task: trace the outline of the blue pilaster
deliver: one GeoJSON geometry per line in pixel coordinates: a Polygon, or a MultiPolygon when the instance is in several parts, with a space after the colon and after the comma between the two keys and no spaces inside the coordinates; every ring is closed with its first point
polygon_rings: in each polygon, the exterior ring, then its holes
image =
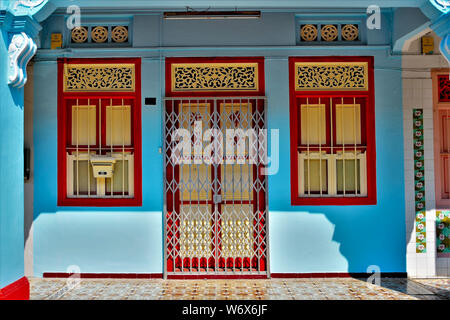
{"type": "Polygon", "coordinates": [[[24,92],[23,87],[27,79],[26,74],[26,65],[36,51],[36,46],[33,39],[41,28],[39,22],[35,17],[41,10],[47,7],[47,0],[23,1],[0,1],[0,290],[24,276],[24,195],[23,191],[24,171],[23,153],[24,137],[24,120],[23,116],[24,102],[24,92]]]}

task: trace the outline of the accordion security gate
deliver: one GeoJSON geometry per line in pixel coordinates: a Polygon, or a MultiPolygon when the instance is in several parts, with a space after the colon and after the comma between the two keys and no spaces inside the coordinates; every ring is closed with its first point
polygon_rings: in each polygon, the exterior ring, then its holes
{"type": "Polygon", "coordinates": [[[268,269],[267,202],[267,181],[264,171],[267,155],[267,142],[261,134],[266,133],[266,99],[262,97],[218,97],[186,98],[165,98],[164,127],[164,140],[165,197],[164,202],[165,226],[165,276],[226,275],[266,277],[269,273],[268,269]]]}

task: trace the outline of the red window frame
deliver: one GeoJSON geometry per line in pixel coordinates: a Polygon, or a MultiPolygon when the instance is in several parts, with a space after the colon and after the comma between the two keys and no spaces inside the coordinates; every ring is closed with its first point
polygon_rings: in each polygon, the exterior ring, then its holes
{"type": "Polygon", "coordinates": [[[450,90],[449,69],[443,68],[433,69],[432,72],[433,108],[434,141],[435,173],[435,191],[436,208],[443,209],[450,207],[450,199],[446,197],[449,192],[449,186],[450,176],[445,162],[448,162],[447,150],[443,148],[445,140],[448,140],[448,131],[450,127],[444,126],[442,121],[444,117],[450,117],[450,90]]]}
{"type": "MultiPolygon", "coordinates": [[[[58,109],[57,113],[58,123],[58,206],[82,206],[103,207],[142,206],[142,164],[141,160],[142,154],[141,119],[141,58],[62,58],[58,60],[58,109]],[[106,106],[99,99],[111,99],[116,102],[124,100],[124,102],[132,102],[131,114],[132,120],[131,140],[134,151],[134,198],[71,198],[67,196],[67,167],[66,150],[70,145],[71,141],[71,114],[68,110],[69,102],[75,99],[82,101],[92,99],[96,100],[96,113],[102,112],[102,122],[105,121],[106,106]],[[66,63],[75,64],[135,64],[135,92],[114,92],[110,91],[86,92],[64,92],[64,66],[66,63]]],[[[106,139],[105,131],[107,126],[102,125],[102,140],[106,139]]],[[[99,118],[97,116],[97,131],[98,133],[99,118]]],[[[125,151],[130,150],[130,146],[125,146],[125,151]]],[[[97,134],[96,143],[98,146],[99,138],[97,134]]],[[[106,146],[106,141],[102,141],[102,145],[106,146]]]]}
{"type": "MultiPolygon", "coordinates": [[[[359,57],[348,56],[344,57],[289,57],[290,106],[290,135],[291,143],[290,147],[291,155],[291,205],[357,205],[374,205],[377,203],[376,184],[376,157],[375,134],[375,116],[374,85],[374,57],[359,57]],[[354,98],[359,99],[364,99],[366,103],[365,111],[361,109],[361,116],[366,120],[361,123],[361,130],[362,139],[366,139],[367,183],[367,197],[357,197],[353,196],[345,197],[302,197],[298,196],[299,185],[298,184],[298,150],[301,133],[299,119],[299,100],[307,97],[322,98],[327,99],[344,97],[344,99],[354,98]],[[368,62],[368,91],[339,91],[335,90],[319,91],[295,91],[295,62],[368,62]]],[[[330,132],[329,123],[329,119],[327,116],[327,132],[330,132]]],[[[335,131],[332,139],[336,139],[335,131]]],[[[330,139],[327,135],[327,145],[330,139]]]]}

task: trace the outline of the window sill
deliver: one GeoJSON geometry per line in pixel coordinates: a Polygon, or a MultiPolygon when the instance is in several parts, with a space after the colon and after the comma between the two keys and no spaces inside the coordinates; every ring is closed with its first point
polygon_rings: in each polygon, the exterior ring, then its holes
{"type": "Polygon", "coordinates": [[[361,205],[376,205],[377,201],[376,197],[372,196],[373,197],[367,196],[369,197],[345,197],[347,198],[339,197],[324,197],[320,198],[320,197],[311,198],[303,197],[305,198],[295,197],[291,197],[291,206],[333,206],[338,205],[336,206],[361,205]]]}
{"type": "Polygon", "coordinates": [[[86,198],[69,198],[65,197],[58,200],[57,206],[61,206],[84,207],[138,207],[142,206],[142,201],[141,197],[127,198],[90,198],[92,199],[86,198]]]}

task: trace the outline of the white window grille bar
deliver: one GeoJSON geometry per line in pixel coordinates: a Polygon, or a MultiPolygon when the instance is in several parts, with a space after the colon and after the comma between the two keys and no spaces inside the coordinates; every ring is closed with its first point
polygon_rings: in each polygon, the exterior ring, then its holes
{"type": "Polygon", "coordinates": [[[331,152],[329,153],[334,154],[334,147],[333,130],[334,129],[333,122],[333,106],[332,99],[330,96],[330,102],[329,100],[330,108],[330,122],[331,128],[330,133],[331,151],[331,152]]]}
{"type": "MultiPolygon", "coordinates": [[[[173,255],[172,257],[175,262],[176,259],[180,253],[177,249],[176,242],[175,244],[176,239],[175,234],[176,236],[176,218],[180,219],[174,215],[172,217],[172,222],[171,231],[173,236],[172,237],[171,242],[172,240],[173,255]]],[[[176,123],[174,118],[175,112],[175,101],[172,101],[171,111],[172,110],[170,117],[174,123],[172,124],[175,125],[176,123]]],[[[176,210],[175,203],[175,198],[176,197],[172,196],[172,204],[173,212],[177,211],[176,210]]],[[[172,173],[172,177],[176,176],[175,175],[175,165],[173,162],[171,167],[172,173]]],[[[174,142],[172,141],[170,142],[171,146],[170,149],[171,149],[173,153],[174,148],[174,142]]],[[[175,191],[172,186],[172,191],[175,195],[175,191]]]]}
{"type": "Polygon", "coordinates": [[[354,185],[355,191],[355,195],[359,194],[358,193],[357,174],[358,176],[357,167],[357,160],[358,162],[357,155],[357,131],[356,133],[357,127],[357,112],[356,99],[354,96],[353,100],[353,104],[354,124],[353,128],[354,138],[354,177],[355,187],[354,185]]]}
{"type": "MultiPolygon", "coordinates": [[[[321,150],[322,140],[321,141],[322,135],[321,136],[322,125],[321,116],[322,110],[321,103],[321,99],[319,96],[319,123],[318,127],[319,147],[319,184],[320,194],[322,197],[322,154],[321,150]]],[[[324,111],[324,115],[325,117],[325,113],[324,111]]]]}
{"type": "Polygon", "coordinates": [[[310,140],[309,133],[309,109],[310,111],[309,102],[309,98],[307,98],[306,115],[306,119],[305,123],[307,124],[306,127],[306,131],[307,139],[306,137],[307,145],[307,173],[308,189],[308,193],[309,197],[311,195],[310,188],[310,151],[309,138],[310,140]]]}
{"type": "MultiPolygon", "coordinates": [[[[217,222],[219,218],[218,213],[218,205],[217,205],[214,200],[213,202],[214,214],[213,212],[215,222],[214,225],[215,232],[214,233],[215,255],[215,270],[219,270],[219,257],[221,253],[219,252],[218,241],[218,231],[219,233],[218,227],[219,227],[217,222]]],[[[217,194],[218,183],[217,178],[218,173],[217,166],[213,164],[214,176],[214,185],[212,194],[214,198],[217,194]]],[[[216,127],[217,118],[216,114],[217,110],[217,102],[218,101],[214,100],[213,105],[212,120],[213,124],[212,126],[214,130],[217,126],[216,127]]]]}
{"type": "Polygon", "coordinates": [[[104,198],[111,197],[132,197],[134,194],[134,165],[132,162],[134,158],[133,154],[129,154],[126,148],[127,142],[127,132],[124,130],[130,130],[130,126],[127,125],[127,120],[131,121],[131,106],[127,106],[124,98],[119,106],[112,106],[112,99],[109,99],[110,105],[105,106],[106,113],[111,116],[107,123],[111,127],[107,129],[106,133],[111,139],[107,154],[116,159],[117,166],[121,164],[121,176],[122,180],[121,185],[114,186],[114,177],[101,179],[96,178],[93,185],[92,176],[91,159],[93,154],[102,155],[101,115],[101,111],[102,102],[109,100],[86,98],[87,104],[80,105],[80,99],[75,99],[72,108],[72,144],[67,147],[67,195],[70,197],[104,198]],[[122,127],[121,137],[117,134],[116,141],[113,141],[116,124],[122,127]],[[97,132],[101,132],[98,138],[99,146],[95,147],[97,140],[95,136],[97,132]],[[99,117],[98,126],[98,130],[94,129],[97,125],[96,118],[99,117]],[[112,187],[109,192],[106,192],[108,186],[112,187]],[[91,129],[95,132],[94,137],[91,129]],[[113,193],[117,190],[117,195],[113,193]],[[82,167],[86,164],[86,168],[82,167]]]}
{"type": "MultiPolygon", "coordinates": [[[[261,219],[258,213],[260,209],[259,191],[260,193],[261,191],[262,190],[258,190],[256,194],[256,199],[255,199],[257,211],[256,216],[257,223],[256,224],[258,227],[260,224],[260,219],[261,219]]],[[[262,244],[261,242],[260,235],[258,230],[261,228],[257,227],[257,231],[256,234],[257,238],[258,248],[260,248],[262,244]]],[[[260,270],[260,254],[258,249],[257,252],[257,270],[260,270]]],[[[259,128],[259,117],[256,117],[257,121],[255,121],[255,128],[259,128]]],[[[259,176],[260,174],[259,170],[256,170],[256,175],[255,179],[259,180],[259,176]]],[[[259,140],[255,139],[256,146],[256,150],[259,150],[259,144],[258,146],[259,140]]],[[[250,268],[253,273],[253,269],[251,264],[250,263],[250,268]]],[[[258,109],[256,104],[255,108],[258,113],[258,109]]]]}
{"type": "MultiPolygon", "coordinates": [[[[110,152],[112,157],[113,155],[113,143],[114,145],[113,136],[113,116],[114,110],[113,106],[112,99],[110,99],[109,107],[110,123],[110,152]]],[[[110,181],[110,195],[113,196],[114,178],[115,177],[111,176],[110,181]]],[[[106,179],[104,179],[105,188],[106,189],[106,179]]],[[[104,110],[107,111],[107,110],[108,109],[104,110]]],[[[106,190],[105,191],[106,194],[106,190]]]]}
{"type": "MultiPolygon", "coordinates": [[[[328,159],[328,194],[334,195],[337,193],[336,176],[336,162],[334,158],[332,161],[328,159]]],[[[330,112],[330,123],[331,127],[330,134],[330,141],[331,147],[330,154],[334,156],[335,155],[334,146],[334,137],[333,132],[334,128],[333,117],[333,104],[332,97],[329,98],[330,112]]]]}
{"type": "Polygon", "coordinates": [[[346,191],[346,182],[345,175],[346,177],[345,162],[345,156],[344,158],[345,152],[345,148],[344,129],[344,108],[343,110],[344,100],[342,96],[341,98],[341,106],[342,104],[341,111],[341,131],[342,147],[342,151],[343,159],[342,157],[343,179],[343,194],[345,197],[346,191]]]}
{"type": "Polygon", "coordinates": [[[444,166],[447,170],[447,180],[446,182],[444,178],[442,182],[444,186],[444,197],[445,195],[447,199],[450,199],[450,192],[449,188],[450,180],[450,157],[449,152],[450,152],[449,148],[450,144],[450,132],[448,124],[449,113],[449,109],[447,107],[445,110],[445,116],[444,120],[442,124],[447,135],[447,139],[445,145],[443,145],[444,153],[445,154],[443,158],[444,166]]]}
{"type": "MultiPolygon", "coordinates": [[[[254,210],[250,200],[252,200],[253,192],[253,183],[251,173],[251,167],[249,163],[247,166],[247,182],[248,186],[247,189],[249,193],[248,196],[249,204],[247,208],[253,212],[254,210]]],[[[247,126],[246,130],[252,128],[252,123],[253,115],[257,110],[257,106],[252,106],[250,103],[250,99],[247,98],[247,112],[245,113],[245,117],[247,126]]],[[[250,247],[251,249],[251,256],[255,254],[253,243],[256,239],[253,239],[250,247]]],[[[250,138],[249,141],[249,146],[247,156],[250,162],[250,138]]],[[[242,257],[241,266],[242,270],[244,270],[244,257],[242,257]]],[[[248,224],[253,227],[253,221],[251,219],[248,224]]],[[[253,219],[258,210],[255,211],[251,217],[253,219]]],[[[252,228],[250,235],[251,238],[254,230],[252,228]]],[[[242,205],[243,201],[241,201],[241,209],[242,205]]],[[[250,270],[252,269],[250,263],[250,270]]],[[[240,108],[242,109],[242,104],[240,108]]],[[[241,176],[242,177],[242,172],[241,176]]]]}
{"type": "MultiPolygon", "coordinates": [[[[190,119],[191,113],[190,99],[188,102],[187,112],[185,112],[185,107],[183,101],[180,107],[181,111],[180,126],[185,128],[187,121],[188,128],[190,129],[191,123],[190,119]]],[[[189,198],[189,205],[191,204],[191,200],[190,179],[191,177],[189,168],[188,171],[188,181],[183,181],[184,186],[183,187],[183,193],[188,190],[189,198]]],[[[184,173],[185,166],[182,164],[180,164],[180,176],[184,178],[185,172],[184,173]]],[[[189,264],[188,262],[189,272],[193,271],[192,270],[192,259],[191,261],[192,256],[188,255],[189,264]]],[[[192,211],[188,210],[187,217],[193,219],[194,219],[194,215],[192,211]]],[[[184,259],[182,259],[182,270],[184,271],[185,268],[184,263],[184,259]]],[[[180,156],[184,158],[184,153],[180,156]]],[[[184,200],[184,196],[183,194],[182,200],[184,200]]],[[[196,249],[193,246],[192,249],[196,249]]],[[[194,246],[196,244],[191,244],[194,246]]],[[[184,203],[183,206],[184,208],[184,203]]]]}
{"type": "Polygon", "coordinates": [[[443,178],[441,182],[441,190],[440,190],[442,198],[447,198],[447,191],[448,191],[445,179],[445,172],[447,169],[447,180],[449,180],[450,176],[449,168],[448,163],[448,158],[444,155],[448,154],[448,147],[446,146],[446,142],[448,146],[449,131],[445,125],[446,120],[448,116],[448,109],[443,109],[440,113],[440,119],[439,123],[440,127],[440,130],[442,137],[440,145],[440,159],[442,171],[443,172],[441,175],[443,178]],[[445,138],[447,137],[447,143],[445,138]]]}
{"type": "MultiPolygon", "coordinates": [[[[174,125],[176,129],[184,127],[182,122],[183,114],[183,105],[181,100],[178,106],[178,111],[177,109],[178,115],[175,110],[173,105],[173,117],[174,125]]],[[[189,214],[184,212],[184,206],[180,202],[180,209],[179,220],[180,226],[185,228],[190,226],[183,221],[189,214]]],[[[185,252],[190,249],[185,247],[180,246],[180,251],[177,252],[181,259],[181,271],[183,271],[183,263],[185,252]]],[[[180,181],[183,173],[182,169],[183,169],[181,164],[177,164],[174,162],[172,167],[173,175],[174,177],[177,166],[178,166],[178,170],[180,175],[180,181]]],[[[181,200],[184,195],[184,189],[182,185],[180,185],[179,189],[180,195],[181,200]]],[[[183,229],[180,230],[180,238],[181,240],[183,229]]],[[[176,211],[175,203],[173,203],[173,210],[176,211]]],[[[173,192],[176,192],[175,188],[173,188],[173,192]]],[[[176,224],[175,220],[172,224],[176,224]]],[[[174,244],[175,249],[177,244],[174,244]]],[[[172,152],[174,150],[172,147],[172,152]]],[[[172,144],[174,143],[172,140],[172,144]]]]}
{"type": "MultiPolygon", "coordinates": [[[[125,141],[125,127],[124,118],[125,120],[124,102],[123,97],[121,101],[122,103],[121,111],[122,118],[121,116],[122,134],[122,196],[126,195],[125,194],[125,147],[124,149],[125,141]]],[[[130,106],[130,116],[129,118],[131,122],[131,105],[130,106]]],[[[112,192],[113,190],[113,185],[111,188],[112,192]]],[[[130,124],[130,130],[131,128],[131,123],[130,124]]]]}
{"type": "MultiPolygon", "coordinates": [[[[247,126],[248,127],[243,129],[247,129],[252,126],[251,125],[251,119],[252,111],[250,107],[249,99],[247,99],[247,111],[245,114],[245,118],[247,126]]],[[[242,165],[240,165],[241,183],[241,212],[244,212],[243,207],[243,192],[242,194],[243,186],[243,178],[242,173],[243,175],[242,165]]],[[[251,189],[250,171],[250,166],[248,166],[247,183],[248,185],[247,190],[251,189]]],[[[244,257],[242,257],[241,260],[241,272],[245,271],[244,270],[244,257]]],[[[243,114],[242,109],[242,99],[240,99],[240,107],[239,105],[241,115],[243,114]]],[[[252,209],[250,204],[247,210],[254,210],[252,209]]],[[[249,144],[249,151],[248,156],[250,156],[250,141],[249,144]]],[[[250,190],[249,193],[248,200],[250,200],[250,190]]],[[[249,221],[250,224],[252,224],[252,221],[249,221]]],[[[243,119],[242,115],[241,117],[241,121],[243,119]]],[[[233,182],[233,189],[234,187],[234,180],[233,182]]],[[[253,243],[252,246],[253,248],[253,243]]]]}
{"type": "Polygon", "coordinates": [[[352,96],[353,104],[348,103],[344,105],[344,97],[339,98],[341,105],[333,104],[333,98],[329,98],[330,104],[330,112],[327,118],[330,118],[330,145],[327,144],[327,151],[324,155],[322,145],[324,142],[322,138],[323,122],[323,111],[320,107],[323,101],[322,98],[318,97],[318,103],[319,109],[310,110],[309,103],[309,97],[306,97],[306,106],[300,107],[300,112],[303,112],[303,126],[301,131],[305,136],[301,139],[307,141],[303,143],[303,152],[298,152],[299,186],[299,194],[306,196],[338,196],[343,197],[352,195],[357,196],[365,196],[367,184],[365,156],[366,152],[362,152],[358,149],[359,145],[360,134],[358,129],[360,126],[360,105],[357,104],[357,98],[352,96]],[[333,119],[333,107],[336,107],[336,116],[340,116],[338,124],[338,142],[340,146],[335,154],[333,128],[334,124],[333,119]],[[346,183],[350,182],[352,170],[346,167],[347,161],[353,161],[354,184],[349,190],[346,183]],[[311,134],[314,130],[318,136],[317,149],[311,150],[312,137],[311,134]],[[318,192],[312,190],[312,174],[319,178],[318,186],[319,188],[318,192]],[[319,161],[318,167],[319,172],[311,172],[311,161],[319,161]],[[328,175],[325,179],[327,187],[325,192],[323,162],[325,157],[328,175]],[[353,124],[351,136],[346,127],[350,120],[353,124]],[[310,119],[310,115],[312,117],[317,116],[319,122],[316,128],[309,127],[316,122],[316,118],[310,119]],[[348,112],[353,112],[353,119],[347,118],[348,112]],[[338,178],[340,181],[340,190],[337,190],[338,184],[338,178]]]}
{"type": "Polygon", "coordinates": [[[98,110],[95,110],[98,112],[99,118],[99,129],[97,137],[98,137],[99,145],[99,154],[102,154],[102,118],[101,119],[102,111],[102,103],[101,105],[102,100],[100,98],[98,101],[98,110]]]}
{"type": "Polygon", "coordinates": [[[80,100],[76,99],[76,111],[77,109],[76,115],[77,113],[76,120],[77,135],[76,138],[76,152],[77,156],[76,160],[77,174],[76,178],[77,180],[77,196],[79,196],[79,101],[80,100]]]}

